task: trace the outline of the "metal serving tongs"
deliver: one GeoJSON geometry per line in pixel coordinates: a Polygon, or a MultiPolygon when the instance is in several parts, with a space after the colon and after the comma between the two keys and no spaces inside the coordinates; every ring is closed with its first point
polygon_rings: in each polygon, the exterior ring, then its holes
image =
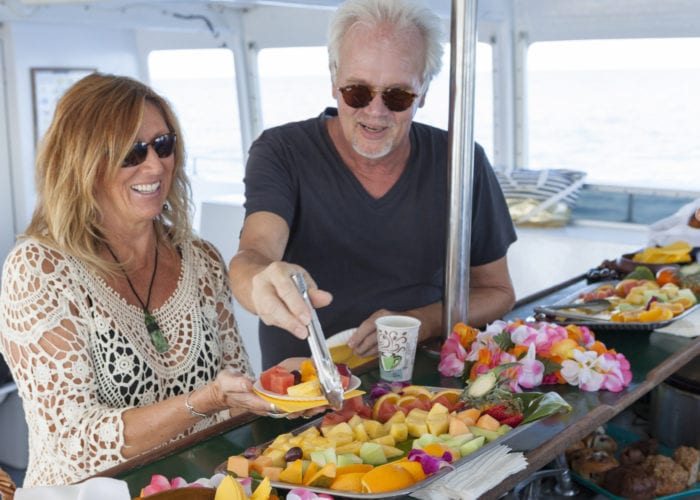
{"type": "Polygon", "coordinates": [[[602,319],[594,317],[593,315],[611,308],[613,303],[606,299],[594,299],[589,301],[576,303],[551,305],[549,306],[538,306],[533,308],[536,313],[545,314],[550,316],[554,316],[566,319],[592,321],[607,321],[602,319]],[[578,310],[583,312],[575,312],[578,310]]]}
{"type": "Polygon", "coordinates": [[[322,329],[315,310],[309,298],[307,285],[301,273],[294,273],[291,278],[311,311],[312,318],[307,327],[308,331],[308,340],[312,357],[323,393],[330,405],[334,410],[338,410],[342,409],[344,391],[338,370],[330,355],[322,329]]]}

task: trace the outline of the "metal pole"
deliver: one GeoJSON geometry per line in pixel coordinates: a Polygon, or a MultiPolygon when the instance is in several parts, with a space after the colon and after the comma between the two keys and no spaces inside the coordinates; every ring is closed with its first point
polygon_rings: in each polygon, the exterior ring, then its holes
{"type": "Polygon", "coordinates": [[[450,115],[448,132],[450,148],[448,158],[450,172],[448,189],[450,205],[449,205],[443,314],[443,326],[446,339],[454,324],[459,321],[468,322],[468,316],[471,232],[473,155],[474,151],[473,137],[474,81],[475,72],[477,0],[452,0],[451,29],[450,115]]]}

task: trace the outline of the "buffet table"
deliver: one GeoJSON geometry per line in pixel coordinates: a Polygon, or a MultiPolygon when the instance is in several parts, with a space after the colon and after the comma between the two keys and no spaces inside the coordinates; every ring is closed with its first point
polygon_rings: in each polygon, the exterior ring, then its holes
{"type": "MultiPolygon", "coordinates": [[[[528,432],[515,433],[504,442],[515,451],[523,451],[528,461],[527,469],[509,477],[481,498],[498,498],[554,459],[573,443],[582,438],[627,408],[684,365],[700,354],[700,338],[691,339],[655,332],[630,330],[622,331],[597,331],[593,329],[597,339],[626,356],[632,367],[633,381],[623,392],[615,393],[605,391],[585,392],[571,386],[540,386],[540,391],[557,390],[573,408],[570,413],[555,415],[533,423],[528,432]]],[[[301,426],[305,421],[267,418],[246,415],[191,436],[182,441],[133,459],[102,474],[127,480],[132,496],[137,496],[141,488],[149,483],[153,474],[162,474],[170,478],[180,476],[189,481],[213,475],[215,469],[231,455],[241,453],[248,447],[268,441],[280,434],[301,426]]],[[[542,304],[551,304],[585,286],[584,276],[580,276],[520,301],[506,319],[527,318],[531,316],[533,307],[542,304]]],[[[437,370],[439,358],[435,350],[425,348],[418,351],[414,372],[413,383],[428,386],[461,387],[459,378],[442,377],[437,370]]],[[[363,367],[365,372],[356,373],[362,381],[362,388],[367,389],[380,379],[376,362],[363,367]]]]}

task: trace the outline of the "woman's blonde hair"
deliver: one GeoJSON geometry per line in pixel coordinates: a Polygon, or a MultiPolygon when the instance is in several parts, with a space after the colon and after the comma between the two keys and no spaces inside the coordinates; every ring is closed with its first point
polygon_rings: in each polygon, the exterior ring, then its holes
{"type": "Polygon", "coordinates": [[[153,104],[160,112],[170,132],[177,133],[172,184],[166,200],[166,206],[154,222],[160,236],[167,235],[163,240],[178,245],[192,237],[190,205],[191,188],[184,167],[184,147],[181,130],[177,118],[168,102],[145,84],[128,77],[94,73],[74,84],[58,102],[53,119],[39,146],[36,159],[35,179],[37,194],[37,203],[25,236],[35,237],[46,244],[74,256],[100,271],[114,272],[114,263],[101,257],[100,248],[105,241],[104,231],[100,224],[101,216],[95,193],[99,186],[115,178],[127,154],[133,146],[142,121],[146,102],[153,104]]]}

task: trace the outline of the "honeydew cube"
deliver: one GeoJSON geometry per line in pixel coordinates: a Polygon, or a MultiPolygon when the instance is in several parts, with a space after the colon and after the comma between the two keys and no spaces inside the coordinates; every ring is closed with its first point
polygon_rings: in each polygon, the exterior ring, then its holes
{"type": "Polygon", "coordinates": [[[428,445],[441,442],[440,438],[437,436],[426,432],[417,437],[413,442],[412,447],[415,448],[421,449],[428,445]]]}
{"type": "Polygon", "coordinates": [[[337,456],[335,448],[325,448],[327,449],[311,451],[310,455],[310,459],[314,462],[320,466],[324,466],[330,463],[337,464],[337,456]]]}
{"type": "Polygon", "coordinates": [[[362,459],[364,463],[368,463],[375,466],[383,464],[387,462],[387,458],[384,452],[384,450],[381,444],[370,442],[364,442],[361,446],[359,455],[362,459]]]}
{"type": "Polygon", "coordinates": [[[463,444],[459,449],[461,456],[465,456],[477,450],[485,444],[486,438],[483,436],[479,436],[463,444]]]}
{"type": "Polygon", "coordinates": [[[338,454],[337,459],[337,466],[340,467],[360,463],[362,463],[362,459],[358,455],[354,453],[344,453],[342,454],[338,454]]]}
{"type": "Polygon", "coordinates": [[[497,430],[497,432],[501,435],[503,435],[513,429],[512,427],[506,424],[501,424],[497,430]]]}
{"type": "Polygon", "coordinates": [[[470,426],[471,433],[478,437],[483,436],[486,440],[488,442],[494,441],[500,437],[497,431],[493,431],[484,429],[477,426],[470,426]]]}

